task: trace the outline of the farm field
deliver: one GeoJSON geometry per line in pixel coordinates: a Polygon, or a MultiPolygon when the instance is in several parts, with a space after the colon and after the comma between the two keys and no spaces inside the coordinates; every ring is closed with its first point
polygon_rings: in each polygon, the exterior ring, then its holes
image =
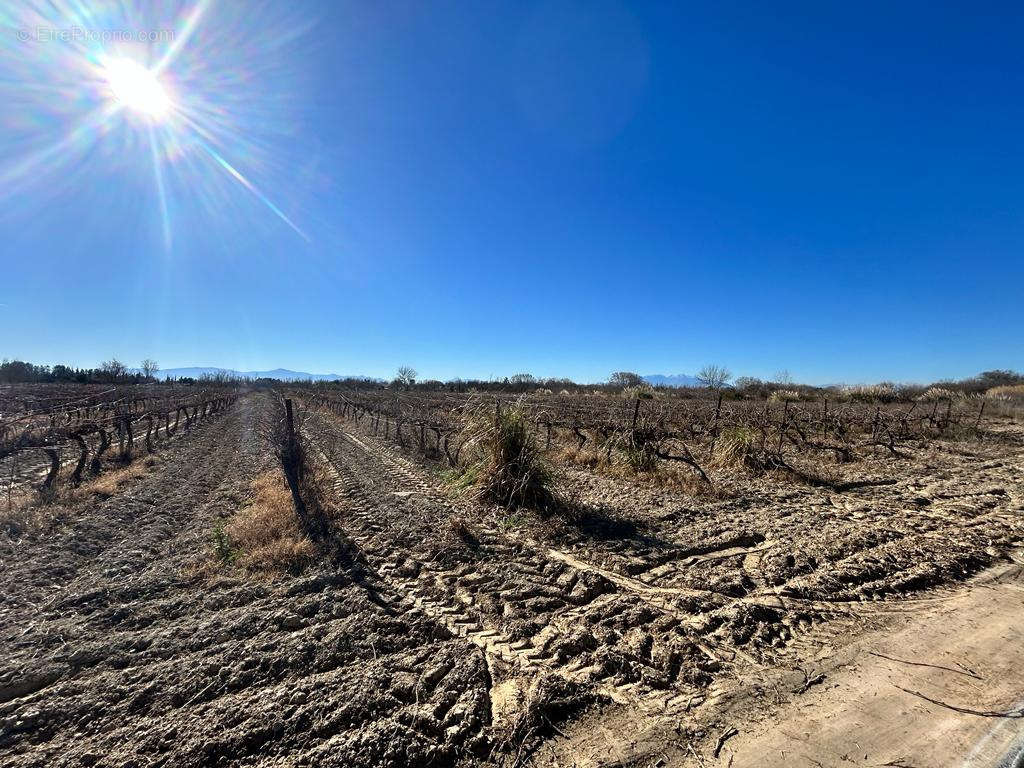
{"type": "Polygon", "coordinates": [[[0,13],[0,232],[4,267],[0,311],[0,768],[1024,768],[1024,235],[1020,211],[1024,5],[849,6],[547,0],[431,3],[250,0],[6,0],[0,13]]]}
{"type": "Polygon", "coordinates": [[[333,390],[328,387],[199,390],[155,387],[143,393],[36,388],[4,391],[6,521],[0,544],[4,601],[0,613],[0,754],[5,765],[680,765],[991,765],[995,765],[1021,734],[1007,727],[1024,683],[1020,665],[1024,424],[980,401],[933,397],[911,402],[740,400],[643,392],[510,395],[333,390]],[[487,486],[485,475],[504,428],[531,446],[546,483],[487,486]],[[900,734],[857,736],[866,725],[840,705],[859,697],[880,707],[872,716],[920,730],[943,724],[945,753],[900,734]],[[268,529],[256,545],[239,522],[282,497],[290,504],[287,542],[268,529]],[[815,712],[831,713],[831,739],[809,752],[798,733],[824,728],[815,712]],[[286,429],[285,397],[294,411],[291,432],[286,429]]]}

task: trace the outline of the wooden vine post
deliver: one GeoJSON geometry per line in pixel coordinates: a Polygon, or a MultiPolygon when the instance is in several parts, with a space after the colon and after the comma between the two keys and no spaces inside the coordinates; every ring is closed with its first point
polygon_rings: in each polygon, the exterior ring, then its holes
{"type": "Polygon", "coordinates": [[[719,432],[719,425],[723,395],[723,390],[719,388],[712,430],[712,437],[710,450],[713,455],[715,448],[719,432]]]}
{"type": "Polygon", "coordinates": [[[782,419],[780,425],[780,433],[778,447],[778,454],[781,460],[783,449],[783,443],[788,425],[789,399],[787,398],[784,402],[784,409],[782,419]]]}
{"type": "Polygon", "coordinates": [[[294,425],[292,400],[289,398],[285,398],[287,437],[289,451],[294,451],[295,441],[294,425]]]}

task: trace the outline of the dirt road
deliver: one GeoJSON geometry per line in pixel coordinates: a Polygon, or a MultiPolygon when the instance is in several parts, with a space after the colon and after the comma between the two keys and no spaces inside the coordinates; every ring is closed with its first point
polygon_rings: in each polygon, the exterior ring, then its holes
{"type": "Polygon", "coordinates": [[[757,727],[730,739],[722,751],[723,758],[735,768],[783,766],[927,766],[931,768],[991,768],[1024,765],[1024,673],[1024,566],[1015,565],[994,568],[946,600],[937,601],[898,620],[895,627],[863,637],[825,667],[826,682],[812,688],[757,727]]]}

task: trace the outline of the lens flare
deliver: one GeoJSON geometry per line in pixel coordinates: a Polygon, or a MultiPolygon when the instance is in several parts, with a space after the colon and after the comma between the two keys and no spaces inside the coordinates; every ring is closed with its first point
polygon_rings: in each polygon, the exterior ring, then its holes
{"type": "Polygon", "coordinates": [[[23,0],[0,6],[0,144],[0,218],[32,217],[37,209],[70,200],[88,216],[109,218],[114,200],[140,210],[116,209],[126,219],[151,216],[167,253],[180,242],[221,235],[226,243],[235,240],[240,230],[260,229],[272,233],[275,221],[308,240],[297,223],[306,193],[297,182],[296,166],[306,163],[297,129],[309,64],[302,47],[316,21],[279,2],[221,3],[201,0],[23,0]]]}

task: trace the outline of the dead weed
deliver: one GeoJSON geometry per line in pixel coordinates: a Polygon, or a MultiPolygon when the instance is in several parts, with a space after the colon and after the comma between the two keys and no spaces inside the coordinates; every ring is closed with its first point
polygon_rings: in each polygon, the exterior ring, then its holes
{"type": "Polygon", "coordinates": [[[300,573],[315,557],[315,545],[302,531],[290,491],[279,472],[271,470],[258,475],[252,484],[250,497],[241,510],[229,519],[223,527],[223,538],[215,536],[215,546],[220,560],[232,562],[250,570],[289,573],[300,573]]]}

